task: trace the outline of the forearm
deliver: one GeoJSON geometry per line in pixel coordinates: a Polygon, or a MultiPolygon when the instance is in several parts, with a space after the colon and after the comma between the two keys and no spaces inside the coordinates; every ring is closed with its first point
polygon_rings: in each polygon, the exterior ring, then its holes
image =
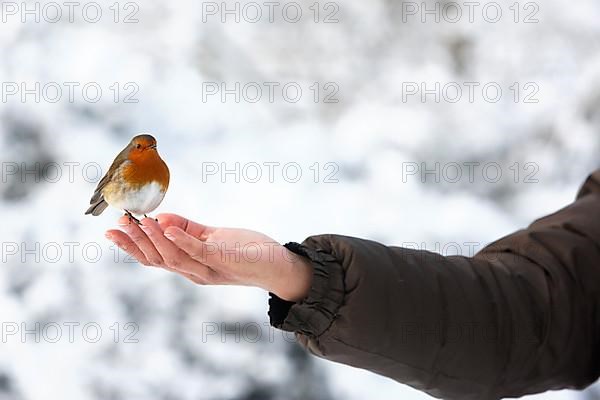
{"type": "MultiPolygon", "coordinates": [[[[495,369],[507,352],[502,341],[488,340],[496,332],[494,307],[483,284],[476,283],[480,278],[492,284],[493,276],[479,276],[467,259],[458,257],[447,259],[433,253],[387,247],[374,242],[353,238],[329,235],[307,239],[303,251],[319,248],[324,251],[309,253],[318,274],[306,302],[293,305],[281,321],[272,321],[276,326],[299,333],[299,339],[315,354],[328,359],[366,369],[392,378],[439,397],[485,399],[496,378],[495,369]]],[[[272,304],[272,311],[278,307],[272,304]]]]}
{"type": "MultiPolygon", "coordinates": [[[[305,245],[321,247],[337,260],[314,259],[317,275],[306,301],[293,305],[273,325],[299,334],[299,338],[311,352],[328,359],[366,369],[392,378],[435,396],[450,399],[493,399],[566,387],[581,387],[592,382],[586,374],[591,365],[590,350],[595,344],[566,336],[569,326],[579,335],[589,327],[590,317],[583,311],[568,315],[577,305],[568,290],[553,294],[556,305],[549,301],[544,269],[520,257],[510,254],[497,257],[495,261],[457,257],[444,258],[432,253],[393,248],[358,239],[335,236],[310,238],[305,245]],[[550,325],[551,317],[562,321],[560,326],[550,325]],[[568,350],[567,354],[560,349],[560,343],[568,350]]],[[[272,311],[281,306],[272,305],[272,311]]]]}
{"type": "Polygon", "coordinates": [[[598,308],[600,273],[600,199],[596,191],[586,191],[587,186],[581,191],[586,195],[567,208],[534,223],[527,229],[501,239],[472,258],[460,257],[444,257],[431,253],[391,247],[360,239],[329,235],[310,238],[296,251],[311,259],[314,269],[313,282],[306,299],[295,304],[271,300],[271,319],[275,326],[297,333],[300,341],[312,352],[325,358],[367,369],[387,376],[439,397],[450,398],[491,399],[569,387],[580,388],[594,381],[600,372],[597,317],[594,312],[598,308]]]}

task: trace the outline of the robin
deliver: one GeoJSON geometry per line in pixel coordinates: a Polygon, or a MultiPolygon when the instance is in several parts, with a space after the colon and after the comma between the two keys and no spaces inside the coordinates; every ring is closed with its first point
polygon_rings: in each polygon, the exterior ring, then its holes
{"type": "Polygon", "coordinates": [[[170,174],[167,166],[158,154],[156,138],[148,134],[141,134],[134,137],[131,141],[116,157],[105,176],[100,181],[90,201],[91,205],[85,213],[97,216],[101,214],[109,204],[125,211],[125,215],[139,224],[139,220],[132,214],[144,215],[156,209],[162,201],[168,188],[170,174]]]}

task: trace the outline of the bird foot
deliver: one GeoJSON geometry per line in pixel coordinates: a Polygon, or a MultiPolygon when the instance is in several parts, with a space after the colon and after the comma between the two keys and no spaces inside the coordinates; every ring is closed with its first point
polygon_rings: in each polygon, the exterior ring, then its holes
{"type": "Polygon", "coordinates": [[[140,225],[140,221],[128,211],[126,209],[125,211],[125,217],[126,215],[129,219],[129,223],[131,223],[133,220],[136,224],[140,225]]]}
{"type": "MultiPolygon", "coordinates": [[[[145,214],[143,214],[145,218],[150,218],[145,214]]],[[[158,219],[156,218],[152,218],[157,222],[158,222],[158,219]]]]}

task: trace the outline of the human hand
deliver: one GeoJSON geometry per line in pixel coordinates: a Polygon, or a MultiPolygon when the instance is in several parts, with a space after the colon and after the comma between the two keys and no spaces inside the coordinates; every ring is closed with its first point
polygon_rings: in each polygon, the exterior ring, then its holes
{"type": "Polygon", "coordinates": [[[140,225],[130,222],[128,217],[122,216],[118,222],[123,231],[117,230],[106,231],[106,237],[143,264],[157,266],[182,275],[198,284],[256,286],[272,292],[281,298],[290,301],[298,301],[307,295],[312,279],[312,267],[309,261],[291,252],[271,238],[261,233],[244,229],[212,227],[200,224],[174,214],[161,214],[157,216],[158,222],[150,218],[143,219],[140,225]]]}

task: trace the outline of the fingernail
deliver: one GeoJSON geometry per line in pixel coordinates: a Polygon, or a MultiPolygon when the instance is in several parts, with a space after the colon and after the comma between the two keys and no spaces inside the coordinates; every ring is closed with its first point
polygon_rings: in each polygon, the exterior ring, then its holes
{"type": "Polygon", "coordinates": [[[168,239],[172,241],[176,240],[175,239],[174,235],[170,233],[164,233],[164,236],[168,239]]]}
{"type": "Polygon", "coordinates": [[[105,235],[105,236],[107,239],[112,241],[113,235],[110,233],[106,232],[105,235]]]}

